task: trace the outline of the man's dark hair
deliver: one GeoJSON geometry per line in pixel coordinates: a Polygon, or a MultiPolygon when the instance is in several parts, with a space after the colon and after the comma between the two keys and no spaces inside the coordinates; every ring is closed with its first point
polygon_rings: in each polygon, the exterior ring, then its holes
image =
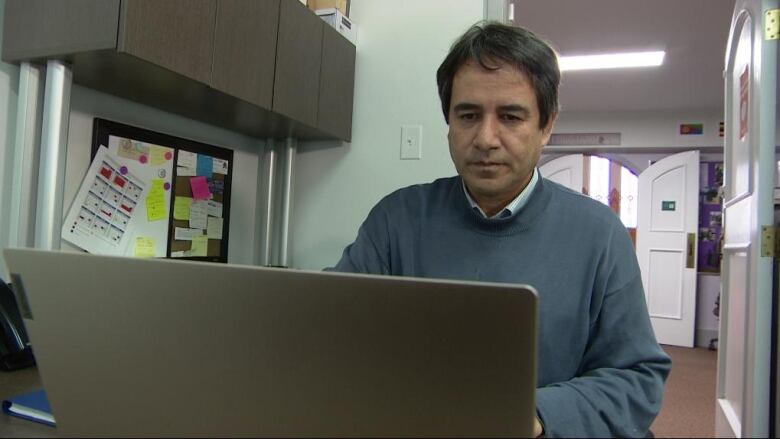
{"type": "Polygon", "coordinates": [[[452,46],[449,53],[437,71],[437,85],[445,120],[449,125],[449,110],[452,92],[453,79],[457,71],[462,65],[470,60],[477,61],[484,69],[495,70],[499,68],[497,62],[504,62],[514,66],[527,75],[535,92],[540,115],[539,128],[546,126],[552,115],[558,111],[558,89],[560,77],[556,53],[546,42],[533,33],[523,28],[510,26],[495,22],[483,22],[473,26],[460,37],[452,46]]]}

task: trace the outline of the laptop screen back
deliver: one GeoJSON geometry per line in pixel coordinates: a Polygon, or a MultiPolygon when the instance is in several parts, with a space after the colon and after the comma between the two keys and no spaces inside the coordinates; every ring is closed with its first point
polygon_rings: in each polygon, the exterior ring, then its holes
{"type": "Polygon", "coordinates": [[[534,409],[537,299],[534,290],[525,286],[301,271],[165,260],[147,260],[18,249],[4,251],[9,268],[22,285],[17,289],[28,312],[22,309],[43,382],[61,433],[79,436],[488,436],[529,436],[532,430],[534,409]]]}

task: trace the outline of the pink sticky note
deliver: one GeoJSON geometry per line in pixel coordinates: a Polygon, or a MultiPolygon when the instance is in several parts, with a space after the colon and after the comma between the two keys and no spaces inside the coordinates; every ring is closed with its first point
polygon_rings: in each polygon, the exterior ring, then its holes
{"type": "Polygon", "coordinates": [[[208,186],[206,177],[202,176],[190,178],[190,183],[194,200],[207,200],[211,198],[211,194],[208,186]]]}

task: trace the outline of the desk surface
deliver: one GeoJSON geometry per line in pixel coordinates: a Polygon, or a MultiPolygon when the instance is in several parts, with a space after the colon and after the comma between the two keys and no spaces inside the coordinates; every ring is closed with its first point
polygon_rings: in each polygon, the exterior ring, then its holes
{"type": "MultiPolygon", "coordinates": [[[[41,389],[41,382],[36,368],[33,367],[11,372],[0,371],[0,400],[4,400],[19,394],[36,390],[41,389]]],[[[0,437],[19,437],[23,438],[34,437],[41,437],[48,438],[57,437],[57,430],[51,427],[10,416],[3,413],[0,416],[0,437]]]]}

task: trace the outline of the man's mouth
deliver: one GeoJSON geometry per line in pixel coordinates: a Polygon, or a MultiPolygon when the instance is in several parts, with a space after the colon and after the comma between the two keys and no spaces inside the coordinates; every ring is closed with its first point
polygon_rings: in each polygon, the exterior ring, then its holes
{"type": "Polygon", "coordinates": [[[493,168],[501,166],[503,166],[503,164],[499,162],[485,161],[473,161],[475,162],[470,162],[470,165],[475,167],[482,168],[493,168]]]}

